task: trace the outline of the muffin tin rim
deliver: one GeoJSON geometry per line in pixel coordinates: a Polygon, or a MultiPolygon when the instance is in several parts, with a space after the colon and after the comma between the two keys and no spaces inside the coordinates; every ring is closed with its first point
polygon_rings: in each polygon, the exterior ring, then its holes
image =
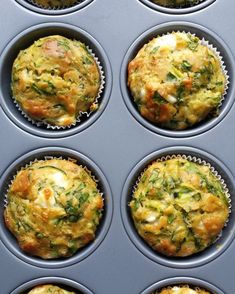
{"type": "Polygon", "coordinates": [[[131,198],[132,190],[140,173],[152,162],[164,156],[177,154],[194,156],[210,163],[224,180],[231,195],[231,201],[234,197],[235,187],[235,180],[231,172],[225,164],[210,153],[201,149],[188,146],[176,145],[178,146],[171,146],[154,151],[146,155],[139,160],[130,171],[127,176],[122,190],[120,208],[122,223],[127,234],[130,240],[140,252],[151,260],[162,265],[177,269],[192,268],[198,267],[213,261],[214,260],[227,250],[233,241],[235,236],[235,221],[232,217],[234,207],[232,205],[232,211],[227,226],[223,228],[223,236],[225,233],[225,229],[227,235],[224,241],[220,244],[220,248],[217,248],[218,242],[221,242],[221,238],[207,248],[202,251],[190,256],[181,258],[168,257],[154,251],[139,235],[133,223],[128,205],[131,198]],[[233,221],[233,231],[229,231],[228,227],[233,221]],[[208,250],[213,252],[208,253],[208,250]],[[194,259],[196,260],[189,260],[194,259]]]}
{"type": "Polygon", "coordinates": [[[151,294],[153,290],[154,291],[159,290],[164,287],[177,285],[186,283],[190,285],[190,284],[203,288],[203,287],[207,287],[208,288],[204,290],[215,291],[216,291],[215,294],[224,294],[224,292],[216,286],[205,280],[193,277],[185,276],[179,276],[175,277],[172,277],[161,280],[152,284],[148,287],[142,292],[139,294],[151,294]]]}
{"type": "Polygon", "coordinates": [[[84,0],[80,3],[78,3],[70,7],[61,9],[49,9],[41,8],[36,6],[26,1],[28,0],[13,0],[23,7],[35,13],[42,14],[49,16],[54,16],[65,15],[67,14],[76,12],[78,10],[82,9],[91,4],[94,0],[84,0]]]}
{"type": "MultiPolygon", "coordinates": [[[[1,216],[2,220],[0,224],[0,239],[6,248],[14,255],[21,260],[29,264],[37,266],[37,267],[54,269],[57,268],[63,268],[79,262],[90,256],[102,243],[106,236],[111,226],[113,214],[113,195],[108,181],[105,175],[98,165],[89,157],[80,152],[70,148],[54,146],[56,147],[44,147],[35,149],[25,153],[12,162],[5,170],[1,176],[0,182],[1,194],[6,189],[6,185],[2,184],[6,182],[9,183],[13,176],[19,169],[19,167],[23,167],[33,159],[37,157],[42,158],[49,156],[71,158],[76,159],[79,165],[86,166],[97,179],[99,184],[100,182],[104,189],[101,192],[105,201],[105,213],[101,219],[96,231],[96,238],[79,250],[72,256],[62,259],[61,258],[48,260],[29,255],[21,250],[16,239],[6,226],[4,221],[3,214],[1,216]]],[[[4,210],[4,201],[2,201],[2,214],[4,210]]]]}
{"type": "MultiPolygon", "coordinates": [[[[89,33],[85,30],[75,25],[64,22],[41,22],[22,30],[9,41],[0,54],[0,86],[3,80],[4,64],[9,61],[12,67],[14,61],[8,51],[13,50],[14,46],[19,43],[30,34],[37,32],[39,33],[40,37],[36,38],[31,36],[32,41],[31,44],[39,38],[51,35],[55,35],[55,33],[49,33],[47,29],[54,31],[60,29],[64,29],[67,33],[61,33],[62,36],[66,36],[70,34],[74,34],[78,35],[77,40],[81,41],[80,35],[81,36],[90,42],[93,46],[88,45],[96,56],[99,55],[98,58],[104,72],[105,83],[104,88],[99,99],[99,107],[91,116],[86,118],[84,122],[76,124],[74,127],[63,130],[57,130],[42,128],[35,125],[28,121],[20,112],[14,104],[12,96],[10,82],[7,88],[8,92],[6,97],[4,87],[0,87],[0,105],[6,117],[18,127],[27,133],[35,135],[40,137],[52,139],[57,138],[62,138],[74,135],[85,130],[97,121],[104,112],[109,102],[112,88],[112,70],[108,55],[100,43],[89,33]],[[10,109],[12,104],[14,111],[10,109]]],[[[25,48],[24,46],[20,46],[19,51],[25,48]]],[[[11,73],[11,69],[9,69],[10,75],[11,73]]]]}
{"type": "Polygon", "coordinates": [[[122,97],[126,106],[130,113],[138,123],[155,134],[176,138],[183,138],[190,137],[202,134],[210,130],[220,123],[227,116],[233,105],[235,100],[235,83],[233,74],[235,71],[235,63],[233,55],[230,49],[223,39],[213,31],[210,29],[194,22],[184,21],[167,21],[147,29],[138,35],[130,45],[126,51],[121,64],[119,80],[122,97]],[[205,40],[217,48],[223,59],[229,78],[229,83],[227,93],[220,109],[219,115],[209,121],[204,121],[198,125],[194,126],[190,129],[180,130],[172,130],[160,127],[149,121],[142,116],[134,104],[133,98],[127,85],[127,79],[128,75],[127,71],[129,62],[135,57],[137,53],[143,46],[145,44],[155,37],[166,34],[170,32],[182,31],[191,32],[190,30],[198,32],[201,34],[206,34],[205,40]],[[223,52],[212,42],[206,38],[208,36],[214,40],[223,48],[223,52]],[[226,62],[227,58],[230,63],[226,62]]]}
{"type": "Polygon", "coordinates": [[[152,9],[159,12],[167,14],[179,15],[182,14],[182,15],[191,13],[196,12],[199,10],[204,9],[209,6],[211,5],[218,0],[204,0],[204,2],[202,2],[194,6],[185,8],[170,8],[162,6],[158,4],[154,3],[150,0],[138,0],[143,4],[152,9]]]}
{"type": "Polygon", "coordinates": [[[62,277],[50,276],[46,276],[48,277],[44,277],[36,278],[32,280],[30,280],[22,284],[9,293],[12,294],[17,294],[21,293],[18,291],[25,291],[35,286],[40,285],[47,284],[51,284],[55,283],[71,287],[75,289],[83,292],[83,294],[93,294],[93,292],[85,286],[82,284],[80,284],[80,283],[70,279],[62,277]]]}

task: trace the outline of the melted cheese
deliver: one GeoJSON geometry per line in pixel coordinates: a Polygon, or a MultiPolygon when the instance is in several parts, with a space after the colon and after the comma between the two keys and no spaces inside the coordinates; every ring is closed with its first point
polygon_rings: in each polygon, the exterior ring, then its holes
{"type": "Polygon", "coordinates": [[[174,50],[176,47],[177,42],[176,40],[176,36],[174,35],[165,35],[155,39],[153,43],[153,48],[158,46],[162,47],[166,47],[174,50]]]}

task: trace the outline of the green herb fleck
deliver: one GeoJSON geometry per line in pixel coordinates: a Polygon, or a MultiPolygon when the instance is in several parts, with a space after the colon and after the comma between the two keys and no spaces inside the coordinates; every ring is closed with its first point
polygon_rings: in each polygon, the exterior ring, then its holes
{"type": "Polygon", "coordinates": [[[182,70],[186,71],[190,71],[192,67],[192,66],[187,60],[183,60],[182,64],[181,65],[182,70]]]}
{"type": "Polygon", "coordinates": [[[153,100],[158,103],[160,104],[164,104],[165,103],[165,99],[156,91],[155,91],[153,96],[153,100]]]}
{"type": "Polygon", "coordinates": [[[178,79],[177,78],[175,74],[174,76],[174,74],[170,72],[168,73],[166,79],[167,77],[167,81],[170,81],[178,79]]]}

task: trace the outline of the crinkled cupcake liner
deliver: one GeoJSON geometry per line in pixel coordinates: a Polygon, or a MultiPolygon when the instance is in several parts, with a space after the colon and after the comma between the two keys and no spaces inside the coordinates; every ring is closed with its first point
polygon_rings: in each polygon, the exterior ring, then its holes
{"type": "MultiPolygon", "coordinates": [[[[34,164],[34,163],[38,163],[43,162],[47,160],[57,159],[60,160],[69,161],[77,164],[77,159],[72,158],[68,157],[58,156],[60,157],[48,156],[44,156],[43,159],[38,160],[37,158],[22,166],[17,170],[16,171],[9,182],[8,187],[4,196],[4,208],[6,208],[8,204],[8,195],[10,188],[15,180],[19,172],[28,168],[34,164]]],[[[99,182],[99,180],[93,175],[91,170],[86,166],[80,165],[78,163],[78,166],[85,170],[87,172],[94,182],[98,184],[99,182]]],[[[101,196],[104,202],[103,192],[100,191],[97,186],[97,189],[101,196]]],[[[103,211],[103,210],[104,209],[100,210],[103,211]]]]}
{"type": "Polygon", "coordinates": [[[201,40],[195,33],[191,33],[190,31],[181,30],[183,31],[178,30],[176,31],[172,30],[174,31],[169,31],[169,32],[157,35],[149,40],[148,42],[149,42],[158,37],[163,37],[161,36],[169,35],[173,33],[182,33],[189,34],[194,37],[198,37],[199,39],[199,43],[204,46],[205,46],[211,50],[215,55],[218,59],[220,63],[220,67],[223,73],[225,80],[224,91],[221,97],[219,105],[218,104],[217,109],[218,111],[221,107],[225,99],[228,92],[229,85],[230,83],[228,71],[227,72],[225,61],[224,63],[223,57],[220,52],[214,45],[209,43],[204,37],[201,40]]]}
{"type": "MultiPolygon", "coordinates": [[[[28,115],[24,112],[14,97],[12,97],[15,105],[17,109],[18,109],[25,119],[27,119],[29,122],[38,127],[45,127],[48,129],[57,130],[61,130],[70,129],[70,128],[75,126],[80,123],[83,117],[85,116],[86,120],[90,115],[97,110],[86,112],[80,111],[77,117],[75,122],[69,125],[65,126],[52,125],[44,121],[37,121],[33,119],[28,115]]],[[[98,104],[104,89],[105,85],[105,76],[103,68],[99,60],[90,48],[86,45],[86,49],[87,49],[94,59],[96,63],[100,76],[100,86],[96,97],[92,104],[97,104],[99,109],[99,104],[98,104]]]]}
{"type": "Polygon", "coordinates": [[[29,3],[39,8],[47,10],[61,10],[76,6],[77,5],[84,2],[86,0],[77,0],[74,4],[70,5],[60,6],[49,7],[45,7],[42,5],[37,3],[33,0],[25,0],[29,3]]]}
{"type": "Polygon", "coordinates": [[[232,206],[231,201],[231,195],[225,181],[216,169],[209,163],[203,159],[199,157],[189,155],[181,154],[172,154],[174,155],[169,155],[163,156],[154,160],[146,166],[144,170],[141,172],[136,181],[133,187],[132,192],[132,200],[134,194],[137,189],[143,175],[146,170],[155,162],[163,162],[167,160],[174,159],[182,159],[187,160],[191,162],[196,163],[203,166],[207,166],[210,170],[212,173],[221,184],[223,188],[224,193],[228,201],[228,217],[225,223],[223,228],[216,238],[212,243],[213,244],[217,242],[222,236],[223,231],[226,226],[227,226],[229,222],[229,218],[232,210],[231,211],[232,206]]]}
{"type": "Polygon", "coordinates": [[[168,6],[156,3],[154,0],[150,0],[150,1],[159,6],[166,8],[177,9],[181,9],[193,7],[201,3],[207,1],[205,0],[199,0],[195,1],[195,3],[190,4],[189,2],[189,4],[185,6],[186,5],[178,5],[176,6],[172,5],[168,5],[168,6]]]}

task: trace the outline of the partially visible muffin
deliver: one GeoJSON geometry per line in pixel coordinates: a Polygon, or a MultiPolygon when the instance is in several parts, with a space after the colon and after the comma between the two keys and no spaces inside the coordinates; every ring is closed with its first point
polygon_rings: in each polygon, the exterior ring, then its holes
{"type": "Polygon", "coordinates": [[[228,197],[222,184],[211,171],[208,166],[201,165],[182,158],[175,158],[162,161],[154,162],[143,172],[137,185],[130,203],[131,212],[137,232],[147,243],[154,250],[162,254],[169,256],[177,256],[182,257],[194,254],[203,250],[213,243],[219,235],[228,219],[229,213],[229,202],[228,197]]]}
{"type": "Polygon", "coordinates": [[[130,61],[128,68],[128,84],[135,103],[141,115],[156,125],[165,128],[175,130],[180,130],[188,128],[211,116],[218,115],[218,109],[225,91],[226,80],[224,72],[222,68],[220,59],[215,52],[206,45],[202,44],[199,38],[189,33],[181,32],[172,32],[172,33],[154,38],[148,43],[141,48],[134,59],[130,61]]]}
{"type": "Polygon", "coordinates": [[[19,171],[10,186],[7,197],[8,204],[4,212],[5,223],[8,228],[18,240],[19,245],[22,250],[31,255],[38,256],[44,259],[48,259],[64,257],[68,257],[74,254],[81,248],[95,239],[95,234],[102,215],[103,203],[103,198],[97,187],[97,183],[92,177],[89,171],[73,162],[68,160],[58,159],[49,159],[35,162],[19,171]]]}
{"type": "Polygon", "coordinates": [[[26,293],[29,294],[82,294],[79,292],[73,292],[65,290],[57,286],[53,285],[40,285],[33,288],[33,289],[26,293]]]}
{"type": "Polygon", "coordinates": [[[172,286],[163,289],[159,291],[154,292],[151,294],[209,294],[211,293],[207,291],[197,287],[192,288],[186,285],[184,286],[176,286],[170,287],[172,286]]]}
{"type": "Polygon", "coordinates": [[[57,8],[63,8],[72,6],[80,1],[78,0],[32,0],[33,3],[40,6],[44,8],[52,8],[50,9],[57,8]]]}
{"type": "Polygon", "coordinates": [[[12,89],[13,97],[16,101],[24,113],[33,120],[59,126],[68,126],[75,123],[80,113],[85,112],[90,112],[96,110],[98,106],[96,100],[98,95],[101,82],[100,73],[96,61],[85,45],[79,41],[75,40],[71,40],[62,36],[54,35],[39,39],[32,45],[24,50],[20,51],[13,64],[12,73],[12,89]]]}
{"type": "Polygon", "coordinates": [[[184,8],[199,4],[199,3],[203,1],[198,0],[151,0],[155,3],[162,6],[172,8],[184,8]]]}

